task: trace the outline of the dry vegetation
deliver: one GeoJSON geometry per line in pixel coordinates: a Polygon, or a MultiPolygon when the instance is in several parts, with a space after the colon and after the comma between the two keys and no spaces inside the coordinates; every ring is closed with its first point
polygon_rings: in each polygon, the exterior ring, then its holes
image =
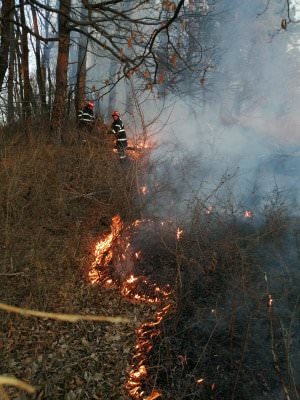
{"type": "Polygon", "coordinates": [[[183,235],[176,248],[177,278],[175,312],[168,317],[164,324],[163,334],[155,339],[155,345],[149,356],[149,364],[152,371],[152,379],[145,383],[145,388],[154,384],[162,391],[164,399],[233,400],[294,400],[299,399],[300,385],[299,366],[300,354],[297,339],[299,335],[299,244],[297,240],[300,225],[298,219],[289,217],[287,209],[280,195],[275,191],[256,217],[245,219],[241,209],[229,214],[227,208],[213,210],[209,214],[200,199],[194,201],[183,227],[183,235]]]}
{"type": "Polygon", "coordinates": [[[112,152],[112,141],[104,135],[81,142],[71,135],[66,145],[49,144],[43,133],[38,128],[28,137],[10,132],[1,132],[0,149],[0,300],[7,304],[43,311],[113,316],[120,315],[128,317],[133,323],[117,325],[107,323],[81,322],[73,324],[50,320],[28,318],[0,311],[0,374],[8,374],[32,384],[38,390],[34,396],[17,389],[8,389],[12,399],[127,399],[122,386],[126,377],[126,369],[130,352],[134,342],[134,328],[144,312],[143,308],[124,301],[118,293],[90,286],[87,280],[87,271],[93,260],[93,250],[100,233],[109,229],[111,218],[118,211],[125,220],[132,218],[136,211],[133,199],[135,192],[134,172],[136,164],[123,168],[112,152]]]}
{"type": "MultiPolygon", "coordinates": [[[[49,144],[39,131],[28,138],[2,133],[0,145],[0,223],[0,298],[2,302],[27,308],[56,312],[97,315],[121,315],[130,318],[130,324],[112,324],[81,321],[73,324],[45,319],[36,319],[0,312],[0,374],[10,374],[31,384],[38,390],[34,396],[17,389],[8,389],[11,399],[128,399],[124,386],[135,340],[134,327],[151,316],[151,307],[131,304],[116,291],[91,286],[87,280],[87,272],[94,259],[93,250],[100,233],[108,231],[112,216],[119,212],[124,221],[131,222],[140,216],[137,186],[137,161],[121,166],[112,151],[112,142],[107,136],[91,137],[84,142],[71,134],[64,145],[49,144]]],[[[208,212],[208,204],[194,197],[181,220],[184,235],[176,241],[176,224],[163,236],[159,229],[150,229],[151,223],[132,234],[132,244],[146,256],[136,266],[135,274],[145,273],[163,286],[172,275],[174,312],[164,321],[162,334],[156,337],[153,350],[149,354],[149,374],[142,384],[147,393],[158,387],[163,399],[267,400],[280,399],[299,400],[300,371],[296,367],[300,358],[299,347],[295,338],[299,325],[299,221],[288,217],[287,209],[276,192],[253,219],[243,219],[243,209],[234,212],[225,200],[208,212]]]]}

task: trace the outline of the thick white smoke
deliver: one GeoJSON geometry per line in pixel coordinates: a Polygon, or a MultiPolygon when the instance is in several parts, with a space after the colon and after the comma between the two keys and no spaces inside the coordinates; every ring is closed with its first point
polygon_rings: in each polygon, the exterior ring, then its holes
{"type": "MultiPolygon", "coordinates": [[[[263,2],[255,0],[250,2],[231,1],[227,6],[223,3],[216,6],[214,13],[210,16],[218,32],[216,36],[219,38],[215,52],[222,55],[207,76],[204,87],[199,86],[199,98],[175,100],[175,104],[167,125],[162,132],[163,139],[177,140],[185,148],[201,161],[202,174],[200,178],[215,184],[226,171],[235,174],[234,190],[243,197],[244,202],[254,206],[276,187],[287,198],[295,205],[295,200],[299,200],[300,186],[300,115],[299,111],[300,97],[300,25],[294,22],[288,23],[286,30],[281,28],[282,19],[287,17],[286,3],[279,0],[272,2],[263,2]],[[210,89],[205,94],[207,84],[210,89]],[[203,95],[207,96],[204,103],[203,95]]],[[[300,2],[293,1],[290,6],[290,15],[293,22],[300,13],[300,2]]]]}

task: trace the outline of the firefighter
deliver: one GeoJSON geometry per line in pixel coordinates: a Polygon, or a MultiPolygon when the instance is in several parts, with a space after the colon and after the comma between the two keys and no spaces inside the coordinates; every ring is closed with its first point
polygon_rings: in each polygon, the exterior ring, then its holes
{"type": "Polygon", "coordinates": [[[79,127],[85,129],[89,127],[93,127],[95,121],[94,110],[94,102],[92,101],[88,101],[85,106],[78,114],[79,127]]]}
{"type": "Polygon", "coordinates": [[[112,114],[113,122],[112,121],[111,132],[115,135],[116,141],[116,147],[121,161],[126,159],[126,153],[125,151],[127,147],[127,138],[123,122],[120,118],[120,115],[118,111],[114,111],[112,114]]]}

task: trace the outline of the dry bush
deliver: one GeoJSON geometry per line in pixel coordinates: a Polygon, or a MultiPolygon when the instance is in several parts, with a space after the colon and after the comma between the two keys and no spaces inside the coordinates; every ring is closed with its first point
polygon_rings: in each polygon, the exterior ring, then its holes
{"type": "Polygon", "coordinates": [[[297,267],[299,260],[292,239],[297,232],[299,221],[291,221],[284,203],[273,198],[265,206],[262,215],[245,220],[242,209],[233,214],[225,210],[208,213],[202,201],[193,201],[194,206],[189,215],[185,214],[182,223],[184,234],[178,245],[176,255],[169,253],[169,268],[177,264],[180,277],[175,288],[176,311],[164,322],[162,335],[155,340],[155,345],[149,356],[151,376],[145,383],[145,390],[150,393],[153,387],[162,392],[164,399],[216,399],[220,400],[235,399],[243,400],[258,399],[298,399],[299,381],[298,365],[299,349],[295,339],[299,328],[297,321],[299,275],[297,267]]]}

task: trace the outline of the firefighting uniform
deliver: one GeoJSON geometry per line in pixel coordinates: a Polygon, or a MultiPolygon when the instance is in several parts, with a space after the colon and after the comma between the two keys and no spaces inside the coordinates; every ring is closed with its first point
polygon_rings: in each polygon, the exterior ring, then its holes
{"type": "Polygon", "coordinates": [[[120,159],[125,159],[126,157],[125,150],[127,147],[127,138],[126,134],[122,120],[119,117],[118,120],[113,121],[111,129],[116,138],[116,145],[117,149],[120,159]]]}
{"type": "Polygon", "coordinates": [[[78,118],[80,125],[84,126],[93,124],[93,123],[95,119],[93,110],[87,106],[82,110],[78,112],[78,118]]]}

